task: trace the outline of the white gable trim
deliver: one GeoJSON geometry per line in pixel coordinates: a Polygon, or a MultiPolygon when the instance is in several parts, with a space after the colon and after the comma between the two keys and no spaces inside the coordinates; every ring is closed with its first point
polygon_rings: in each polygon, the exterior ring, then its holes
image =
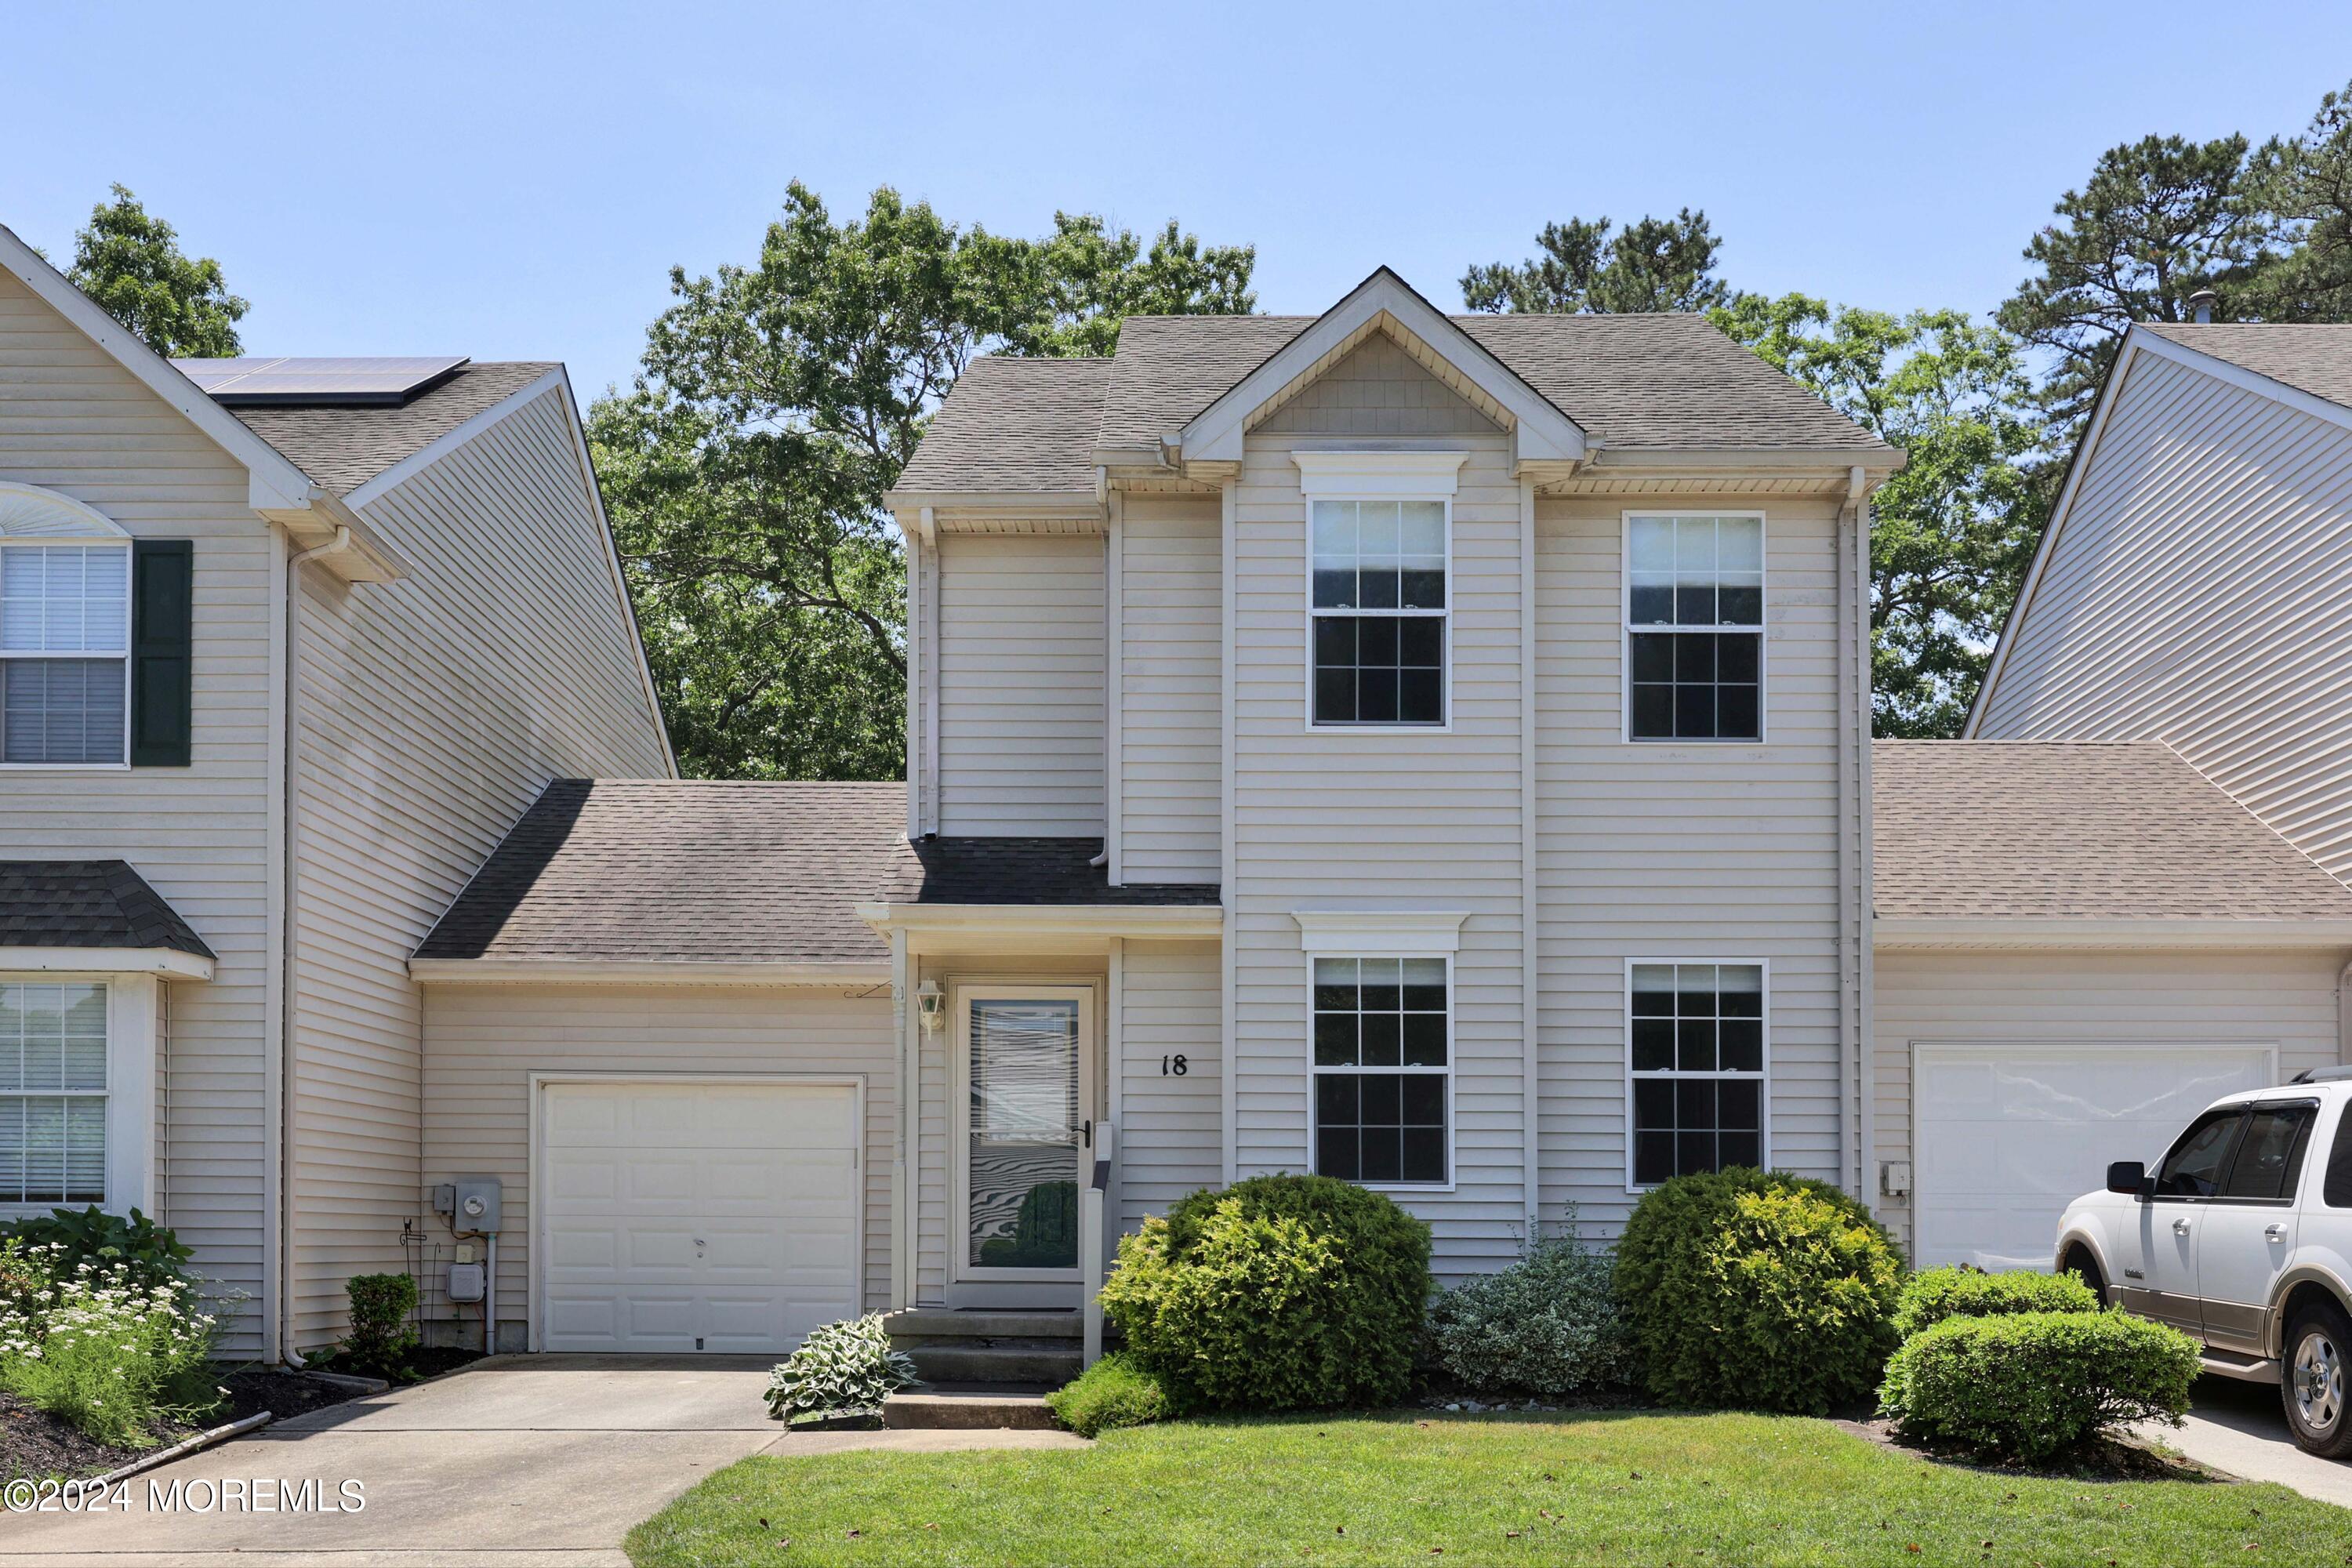
{"type": "Polygon", "coordinates": [[[218,405],[176,368],[114,321],[7,227],[0,225],[0,262],[66,320],[249,470],[249,505],[257,512],[307,510],[326,492],[286,458],[218,405]]]}
{"type": "Polygon", "coordinates": [[[548,373],[460,424],[344,495],[345,505],[358,509],[441,459],[553,385],[560,384],[563,376],[560,369],[551,369],[548,373]]]}
{"type": "Polygon", "coordinates": [[[1576,461],[1587,457],[1592,446],[1585,432],[1516,373],[1403,282],[1385,266],[1185,426],[1180,435],[1182,459],[1188,462],[1239,462],[1251,416],[1383,316],[1457,371],[1506,412],[1511,423],[1516,461],[1576,461]]]}
{"type": "Polygon", "coordinates": [[[0,538],[83,539],[91,538],[127,539],[127,531],[87,504],[58,491],[16,481],[0,480],[0,538]]]}
{"type": "Polygon", "coordinates": [[[2352,410],[2257,372],[2136,327],[2128,338],[2137,352],[2179,363],[2245,390],[2284,404],[2340,427],[2352,429],[2352,410]]]}

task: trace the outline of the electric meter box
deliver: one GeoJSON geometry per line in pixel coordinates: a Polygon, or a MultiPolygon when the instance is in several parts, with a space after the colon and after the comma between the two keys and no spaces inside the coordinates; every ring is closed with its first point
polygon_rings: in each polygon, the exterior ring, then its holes
{"type": "Polygon", "coordinates": [[[501,1227],[501,1186],[496,1176],[458,1177],[454,1184],[454,1205],[450,1221],[452,1229],[458,1234],[495,1235],[501,1227]]]}

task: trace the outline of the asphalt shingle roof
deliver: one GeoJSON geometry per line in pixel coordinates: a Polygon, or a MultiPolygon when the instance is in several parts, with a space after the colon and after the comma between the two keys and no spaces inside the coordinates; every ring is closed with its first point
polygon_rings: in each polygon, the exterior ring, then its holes
{"type": "Polygon", "coordinates": [[[887,945],[855,912],[860,900],[943,903],[1216,904],[1215,887],[1108,887],[1104,873],[1085,864],[1101,847],[1096,838],[942,838],[911,846],[906,839],[903,784],[601,780],[558,780],[548,786],[417,950],[418,958],[688,963],[857,963],[887,960],[887,945]]]}
{"type": "Polygon", "coordinates": [[[2352,323],[2219,323],[2199,324],[2146,323],[2146,330],[2176,343],[2224,361],[2337,405],[2352,409],[2352,323]]]}
{"type": "Polygon", "coordinates": [[[1892,919],[2253,920],[2352,920],[2352,889],[2314,863],[2160,742],[1879,741],[1873,742],[1874,906],[1877,915],[1892,919]]]}
{"type": "Polygon", "coordinates": [[[558,367],[551,362],[492,362],[468,364],[444,383],[398,406],[230,406],[226,410],[333,495],[343,496],[558,367]]]}
{"type": "MultiPolygon", "coordinates": [[[[946,400],[898,484],[907,490],[1091,493],[1093,449],[1156,447],[1319,318],[1306,316],[1137,316],[1123,322],[1117,356],[1108,361],[980,360],[971,366],[946,400]]],[[[1694,314],[1470,315],[1450,319],[1609,449],[1795,450],[1884,453],[1885,444],[1694,314]]]]}
{"type": "Polygon", "coordinates": [[[37,947],[169,949],[205,958],[216,956],[163,897],[124,860],[0,860],[0,947],[37,947]]]}

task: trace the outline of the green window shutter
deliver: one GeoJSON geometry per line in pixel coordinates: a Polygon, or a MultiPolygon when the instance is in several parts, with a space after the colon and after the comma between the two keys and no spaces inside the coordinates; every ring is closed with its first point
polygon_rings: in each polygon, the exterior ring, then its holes
{"type": "Polygon", "coordinates": [[[185,540],[138,540],[133,545],[131,641],[131,762],[133,766],[187,766],[191,763],[193,542],[185,540]]]}

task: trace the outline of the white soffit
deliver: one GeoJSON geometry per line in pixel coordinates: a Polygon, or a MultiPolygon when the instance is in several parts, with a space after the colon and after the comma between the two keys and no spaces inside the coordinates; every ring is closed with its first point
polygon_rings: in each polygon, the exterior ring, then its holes
{"type": "Polygon", "coordinates": [[[1302,950],[1312,955],[1348,956],[1448,956],[1459,951],[1461,925],[1468,919],[1468,910],[1381,910],[1300,909],[1291,912],[1300,930],[1302,950]]]}

